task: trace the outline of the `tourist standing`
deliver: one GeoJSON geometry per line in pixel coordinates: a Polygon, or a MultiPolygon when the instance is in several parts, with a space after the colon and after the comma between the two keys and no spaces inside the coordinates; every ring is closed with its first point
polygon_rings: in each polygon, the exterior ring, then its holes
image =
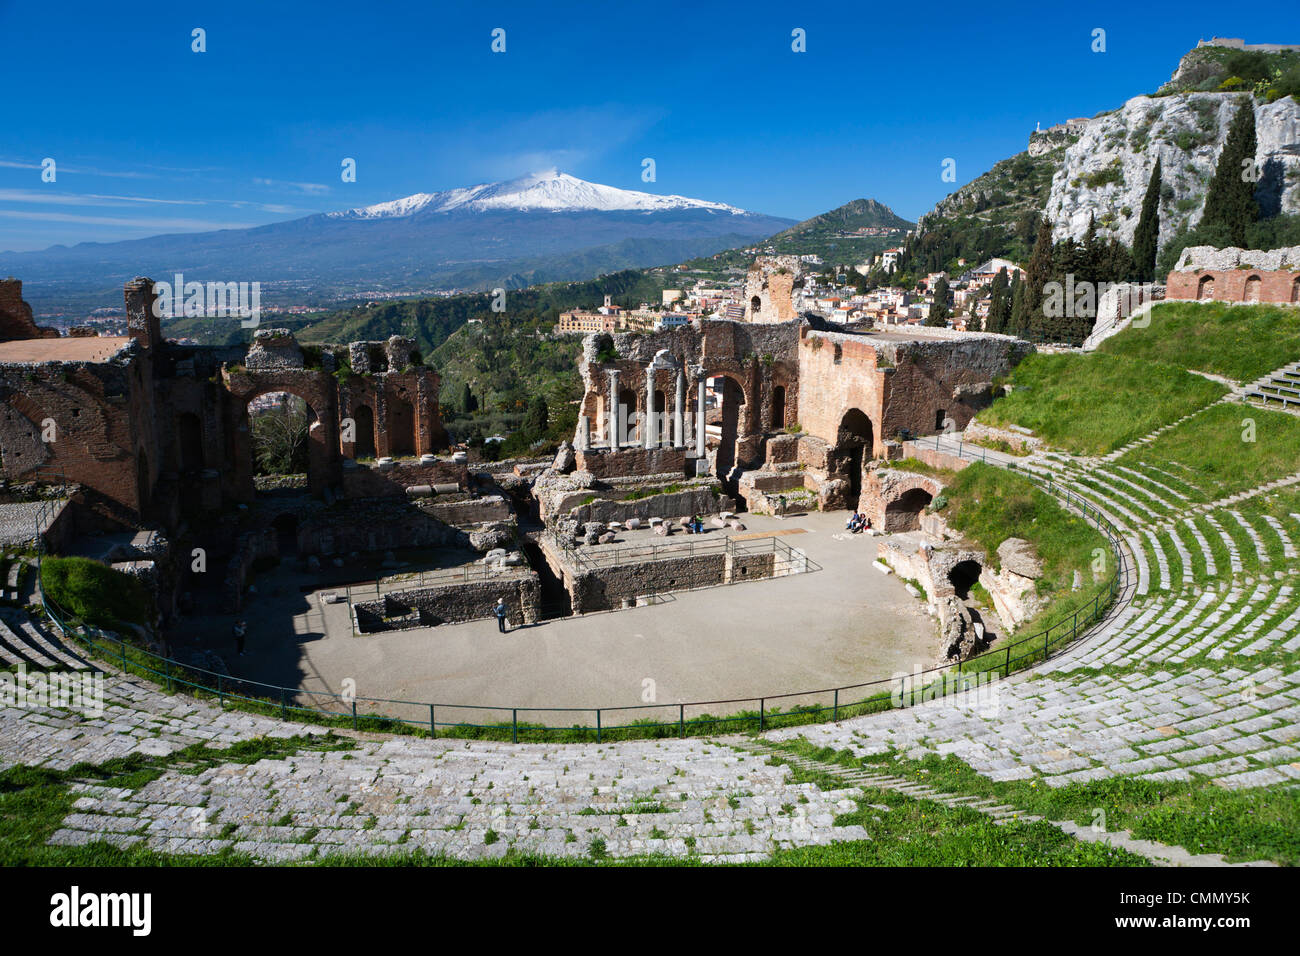
{"type": "Polygon", "coordinates": [[[506,620],[507,612],[507,608],[503,598],[500,597],[494,609],[494,613],[497,620],[500,633],[507,633],[507,628],[506,620]]]}
{"type": "Polygon", "coordinates": [[[240,657],[244,656],[245,648],[245,642],[247,627],[245,620],[241,618],[236,620],[233,629],[234,639],[237,653],[240,657]]]}

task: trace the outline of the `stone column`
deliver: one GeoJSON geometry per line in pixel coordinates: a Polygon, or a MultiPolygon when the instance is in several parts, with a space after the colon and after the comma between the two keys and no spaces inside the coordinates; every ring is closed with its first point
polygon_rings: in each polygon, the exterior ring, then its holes
{"type": "Polygon", "coordinates": [[[655,448],[657,441],[657,431],[656,426],[657,422],[655,410],[655,369],[649,366],[646,370],[646,394],[645,405],[646,411],[644,421],[644,448],[649,449],[655,448]]]}
{"type": "Polygon", "coordinates": [[[619,446],[620,429],[619,412],[619,373],[617,369],[607,370],[609,389],[609,443],[611,450],[617,450],[619,446]]]}
{"type": "Polygon", "coordinates": [[[706,390],[707,378],[702,370],[697,380],[697,411],[695,427],[696,427],[696,456],[703,459],[706,455],[705,435],[706,427],[706,390]]]}
{"type": "Polygon", "coordinates": [[[590,422],[588,416],[583,415],[579,417],[576,439],[576,446],[578,451],[585,451],[589,450],[590,444],[590,422]]]}
{"type": "Polygon", "coordinates": [[[684,370],[680,368],[676,371],[675,386],[674,438],[673,445],[678,448],[685,447],[686,440],[684,430],[685,402],[685,377],[684,370]]]}

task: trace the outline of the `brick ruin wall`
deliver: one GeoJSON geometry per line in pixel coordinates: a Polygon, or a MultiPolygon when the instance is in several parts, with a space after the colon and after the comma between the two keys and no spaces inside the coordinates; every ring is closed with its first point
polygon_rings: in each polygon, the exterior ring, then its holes
{"type": "Polygon", "coordinates": [[[19,279],[0,279],[0,341],[21,340],[40,338],[58,338],[59,334],[57,329],[41,327],[36,324],[31,307],[22,298],[22,284],[19,279]]]}
{"type": "Polygon", "coordinates": [[[1008,375],[1033,348],[1029,343],[1008,336],[994,335],[965,335],[951,340],[919,340],[885,348],[895,367],[887,380],[884,415],[880,425],[885,436],[892,439],[901,431],[923,434],[938,432],[950,427],[960,430],[968,424],[977,412],[992,402],[992,381],[1008,375]]]}
{"type": "Polygon", "coordinates": [[[128,521],[141,508],[140,492],[148,495],[158,477],[159,464],[152,440],[153,405],[147,385],[147,361],[128,348],[121,359],[101,363],[63,362],[0,364],[0,459],[5,477],[18,479],[35,475],[62,475],[61,479],[87,487],[86,505],[107,520],[128,521]]]}
{"type": "Polygon", "coordinates": [[[1248,284],[1251,279],[1258,279],[1253,301],[1261,303],[1284,304],[1300,304],[1300,271],[1292,270],[1271,271],[1236,269],[1224,270],[1172,271],[1167,276],[1165,300],[1194,300],[1203,299],[1220,302],[1243,303],[1248,302],[1248,284]],[[1212,283],[1212,292],[1203,293],[1202,282],[1207,279],[1212,283]]]}

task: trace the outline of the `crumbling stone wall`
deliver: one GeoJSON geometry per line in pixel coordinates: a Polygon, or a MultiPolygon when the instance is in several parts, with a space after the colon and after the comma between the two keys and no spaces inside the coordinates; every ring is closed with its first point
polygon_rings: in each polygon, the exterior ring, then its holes
{"type": "Polygon", "coordinates": [[[342,485],[345,496],[351,498],[402,496],[433,493],[435,489],[446,490],[451,486],[463,491],[469,484],[469,475],[466,463],[442,458],[431,461],[403,460],[384,463],[347,462],[342,470],[342,485]]]}
{"type": "Polygon", "coordinates": [[[497,600],[504,600],[507,608],[507,618],[511,626],[534,623],[540,618],[541,606],[540,586],[536,572],[526,572],[505,580],[481,580],[444,586],[419,588],[389,592],[380,600],[354,603],[353,607],[359,629],[364,633],[468,621],[494,617],[497,600]],[[384,617],[400,619],[396,622],[384,621],[384,617]]]}
{"type": "Polygon", "coordinates": [[[297,536],[298,551],[301,556],[312,555],[324,556],[345,554],[355,551],[368,552],[425,547],[462,546],[469,542],[466,534],[405,501],[390,498],[349,501],[313,515],[299,525],[297,536]]]}
{"type": "Polygon", "coordinates": [[[37,326],[31,307],[22,298],[22,282],[16,278],[0,279],[0,341],[19,340],[38,338],[58,338],[59,334],[57,329],[37,326]]]}
{"type": "Polygon", "coordinates": [[[913,506],[927,504],[941,493],[943,486],[937,479],[920,473],[884,468],[872,468],[867,471],[856,510],[866,513],[873,529],[887,533],[917,530],[919,526],[920,507],[911,507],[900,510],[899,505],[910,502],[913,506]]]}
{"type": "Polygon", "coordinates": [[[745,319],[751,323],[774,323],[787,322],[797,318],[793,303],[793,288],[802,271],[802,265],[797,256],[756,257],[747,272],[744,293],[745,319]]]}

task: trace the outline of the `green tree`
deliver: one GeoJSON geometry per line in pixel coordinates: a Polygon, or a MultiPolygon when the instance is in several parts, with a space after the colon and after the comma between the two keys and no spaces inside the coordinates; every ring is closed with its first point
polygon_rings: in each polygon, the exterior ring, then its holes
{"type": "Polygon", "coordinates": [[[1254,198],[1256,179],[1254,168],[1257,143],[1252,97],[1246,96],[1242,100],[1232,122],[1207,192],[1199,232],[1233,246],[1245,247],[1247,227],[1259,219],[1259,208],[1254,198]]]}
{"type": "Polygon", "coordinates": [[[525,414],[522,429],[533,441],[541,437],[547,432],[549,418],[549,411],[545,398],[539,395],[532,399],[525,414]]]}
{"type": "Polygon", "coordinates": [[[1134,267],[1134,276],[1138,281],[1147,282],[1154,281],[1158,244],[1160,221],[1159,205],[1162,186],[1162,160],[1157,157],[1144,198],[1137,227],[1134,233],[1132,255],[1134,267]]]}
{"type": "Polygon", "coordinates": [[[308,443],[309,421],[305,402],[293,396],[287,403],[279,407],[252,415],[250,425],[253,456],[257,472],[264,475],[286,475],[306,473],[308,465],[308,443]]]}
{"type": "Polygon", "coordinates": [[[1001,333],[1007,332],[1010,324],[1011,314],[1011,300],[1006,268],[999,269],[991,284],[990,293],[990,305],[985,330],[990,332],[1001,333]]]}
{"type": "Polygon", "coordinates": [[[949,286],[946,276],[940,276],[933,289],[933,301],[927,318],[924,324],[930,327],[946,327],[948,319],[951,313],[948,303],[949,291],[949,286]]]}
{"type": "Polygon", "coordinates": [[[1033,249],[1022,286],[1022,303],[1017,334],[1028,334],[1038,341],[1048,336],[1042,306],[1046,294],[1045,287],[1053,278],[1053,248],[1051,223],[1045,218],[1040,221],[1033,249]]]}
{"type": "Polygon", "coordinates": [[[1013,278],[1009,290],[1009,297],[1012,304],[1010,321],[1006,333],[1018,336],[1025,336],[1028,326],[1025,301],[1025,285],[1022,279],[1022,272],[1017,272],[1013,278]]]}

